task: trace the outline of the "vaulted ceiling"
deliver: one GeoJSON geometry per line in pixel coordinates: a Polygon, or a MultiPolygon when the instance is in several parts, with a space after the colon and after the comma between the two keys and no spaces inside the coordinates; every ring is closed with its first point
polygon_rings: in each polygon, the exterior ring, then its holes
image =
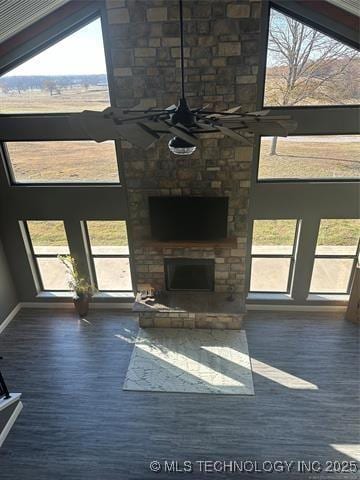
{"type": "MultiPolygon", "coordinates": [[[[25,29],[48,15],[67,3],[81,3],[71,0],[0,0],[0,44],[13,37],[25,29]]],[[[360,16],[359,0],[322,0],[321,2],[317,1],[309,2],[313,4],[322,4],[322,8],[326,7],[326,3],[339,8],[357,18],[360,16]]],[[[82,0],[84,5],[92,0],[82,0]]],[[[332,11],[328,13],[332,16],[337,14],[332,11]]],[[[300,0],[293,0],[294,5],[300,0]]],[[[287,0],[289,6],[291,2],[287,0]]]]}
{"type": "Polygon", "coordinates": [[[63,5],[71,0],[0,0],[0,43],[1,43],[10,38],[63,5]]]}
{"type": "Polygon", "coordinates": [[[359,0],[326,0],[330,3],[348,12],[358,16],[360,15],[360,7],[359,0]]]}

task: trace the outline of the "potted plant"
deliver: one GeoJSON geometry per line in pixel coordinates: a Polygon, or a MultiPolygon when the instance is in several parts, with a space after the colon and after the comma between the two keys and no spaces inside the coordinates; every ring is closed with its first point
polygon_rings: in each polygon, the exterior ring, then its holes
{"type": "Polygon", "coordinates": [[[73,300],[75,308],[80,317],[87,315],[89,307],[89,303],[96,290],[86,279],[81,277],[78,269],[76,260],[72,256],[66,255],[67,256],[59,255],[58,258],[64,265],[69,275],[70,279],[68,283],[71,290],[73,290],[74,294],[73,300]]]}

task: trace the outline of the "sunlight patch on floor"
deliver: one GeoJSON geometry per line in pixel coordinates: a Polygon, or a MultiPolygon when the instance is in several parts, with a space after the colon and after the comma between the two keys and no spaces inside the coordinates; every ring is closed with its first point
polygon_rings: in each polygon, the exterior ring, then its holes
{"type": "Polygon", "coordinates": [[[341,453],[346,455],[351,458],[357,461],[360,461],[360,444],[358,443],[356,444],[330,444],[331,447],[335,450],[341,453]]]}
{"type": "Polygon", "coordinates": [[[292,389],[318,390],[318,386],[299,377],[293,375],[268,364],[262,362],[252,357],[251,361],[253,372],[262,376],[287,388],[292,389]]]}

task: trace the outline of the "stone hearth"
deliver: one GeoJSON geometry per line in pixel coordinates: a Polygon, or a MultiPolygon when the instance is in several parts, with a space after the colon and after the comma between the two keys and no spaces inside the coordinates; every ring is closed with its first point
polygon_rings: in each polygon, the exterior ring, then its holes
{"type": "Polygon", "coordinates": [[[208,292],[204,293],[180,293],[166,292],[151,300],[142,300],[138,293],[133,310],[139,313],[139,323],[142,328],[153,327],[195,328],[240,329],[245,312],[244,303],[241,298],[237,297],[229,298],[226,294],[208,292]]]}
{"type": "MultiPolygon", "coordinates": [[[[122,181],[127,190],[129,210],[129,233],[133,247],[132,254],[136,277],[136,290],[140,291],[144,284],[150,285],[157,291],[166,292],[165,259],[211,259],[214,263],[213,292],[206,292],[206,302],[202,292],[168,294],[164,303],[158,302],[151,306],[136,301],[134,309],[138,312],[141,326],[158,326],[222,328],[239,328],[244,314],[246,243],[250,181],[253,147],[244,145],[217,133],[203,135],[195,153],[187,157],[176,156],[168,150],[168,138],[161,139],[146,151],[134,147],[125,141],[121,142],[122,181]],[[149,202],[150,197],[227,197],[227,238],[203,240],[199,239],[160,241],[152,236],[149,202]],[[235,302],[225,301],[230,294],[235,295],[235,302]],[[202,304],[201,311],[195,310],[202,304]]],[[[211,110],[224,110],[241,104],[245,111],[254,111],[256,107],[256,84],[258,68],[258,53],[260,34],[260,2],[242,0],[240,7],[230,0],[212,1],[201,0],[196,2],[185,2],[185,39],[186,95],[191,108],[208,105],[211,110]]],[[[116,8],[117,2],[107,2],[116,92],[116,104],[120,107],[165,107],[178,102],[180,89],[178,11],[178,2],[160,0],[123,0],[120,8],[116,8]]]]}

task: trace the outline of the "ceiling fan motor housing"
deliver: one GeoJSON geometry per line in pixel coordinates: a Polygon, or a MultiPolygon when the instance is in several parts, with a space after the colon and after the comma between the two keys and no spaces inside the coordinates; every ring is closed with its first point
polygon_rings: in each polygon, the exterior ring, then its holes
{"type": "Polygon", "coordinates": [[[180,98],[179,104],[175,112],[172,116],[171,121],[174,125],[178,124],[182,124],[186,127],[190,127],[195,126],[194,118],[194,114],[191,111],[188,106],[185,98],[180,98]]]}

